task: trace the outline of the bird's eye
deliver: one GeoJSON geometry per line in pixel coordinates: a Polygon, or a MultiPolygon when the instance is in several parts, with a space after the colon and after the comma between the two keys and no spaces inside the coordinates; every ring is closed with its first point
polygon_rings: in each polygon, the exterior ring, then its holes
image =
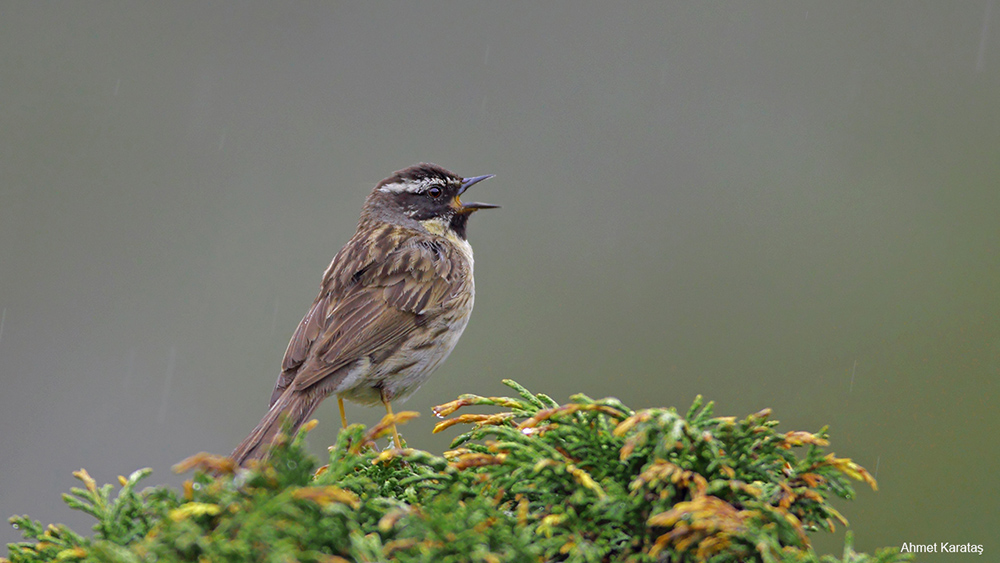
{"type": "Polygon", "coordinates": [[[431,187],[426,190],[426,194],[432,198],[439,198],[443,193],[441,188],[437,187],[431,187]]]}

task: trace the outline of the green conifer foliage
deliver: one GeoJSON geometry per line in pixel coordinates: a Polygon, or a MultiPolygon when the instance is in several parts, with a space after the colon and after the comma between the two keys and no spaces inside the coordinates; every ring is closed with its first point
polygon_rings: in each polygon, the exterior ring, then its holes
{"type": "MultiPolygon", "coordinates": [[[[247,470],[235,468],[229,459],[201,453],[178,465],[178,471],[196,470],[181,492],[160,486],[136,492],[136,484],[151,472],[144,468],[121,480],[116,495],[111,484],[99,487],[83,469],[73,474],[85,484],[64,497],[68,505],[96,517],[93,537],[85,537],[60,525],[45,527],[25,516],[10,519],[28,541],[9,545],[9,562],[18,563],[59,561],[164,562],[182,561],[281,562],[581,562],[890,562],[910,560],[893,548],[862,555],[852,550],[850,535],[842,557],[818,556],[810,547],[809,534],[847,522],[829,503],[830,497],[853,498],[853,480],[876,483],[856,462],[825,453],[827,432],[778,432],[768,409],[740,419],[715,416],[699,397],[684,417],[669,408],[634,411],[613,398],[594,400],[579,394],[563,405],[508,380],[517,397],[463,396],[434,410],[442,418],[473,406],[491,407],[492,413],[457,415],[438,424],[436,432],[459,426],[468,427],[441,456],[409,448],[377,451],[371,443],[385,434],[392,419],[388,417],[370,430],[356,424],[341,432],[322,467],[302,446],[309,424],[295,438],[279,440],[268,460],[247,470]]],[[[398,413],[393,420],[402,424],[416,413],[398,413]]]]}

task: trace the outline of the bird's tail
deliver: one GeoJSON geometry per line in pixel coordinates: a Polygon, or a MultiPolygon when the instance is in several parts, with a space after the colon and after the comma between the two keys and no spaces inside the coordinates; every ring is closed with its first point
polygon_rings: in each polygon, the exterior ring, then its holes
{"type": "Polygon", "coordinates": [[[287,428],[289,434],[293,436],[312,414],[321,401],[323,397],[315,398],[304,392],[288,389],[282,394],[255,428],[237,447],[230,456],[238,465],[245,466],[249,461],[261,459],[267,454],[269,447],[274,439],[283,428],[287,428]]]}

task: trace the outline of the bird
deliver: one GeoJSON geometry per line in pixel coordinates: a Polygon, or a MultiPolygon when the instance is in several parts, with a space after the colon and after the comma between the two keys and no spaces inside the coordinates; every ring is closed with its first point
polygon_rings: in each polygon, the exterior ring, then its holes
{"type": "MultiPolygon", "coordinates": [[[[323,275],[320,292],[294,332],[286,350],[266,415],[229,457],[241,467],[267,456],[270,445],[286,423],[294,434],[327,396],[337,395],[342,425],[347,428],[343,399],[369,406],[381,402],[391,416],[393,401],[401,402],[413,394],[448,357],[469,322],[475,299],[473,250],[467,239],[467,223],[474,211],[500,207],[488,203],[464,202],[459,198],[472,186],[495,175],[462,177],[434,164],[422,163],[397,171],[377,184],[366,198],[355,234],[338,252],[323,275]]],[[[391,426],[395,448],[401,445],[395,425],[391,426]]]]}

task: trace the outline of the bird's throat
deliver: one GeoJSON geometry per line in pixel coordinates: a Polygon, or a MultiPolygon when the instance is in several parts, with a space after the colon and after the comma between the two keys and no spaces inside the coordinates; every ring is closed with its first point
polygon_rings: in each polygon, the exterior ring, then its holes
{"type": "Polygon", "coordinates": [[[471,269],[474,262],[472,248],[469,242],[464,236],[464,222],[462,225],[462,231],[457,231],[453,226],[453,222],[441,217],[437,217],[419,222],[431,234],[443,237],[453,244],[462,254],[468,261],[470,268],[470,278],[471,276],[471,269]]]}
{"type": "Polygon", "coordinates": [[[466,227],[468,214],[456,214],[450,217],[439,216],[423,220],[419,222],[426,230],[432,234],[444,237],[456,243],[466,241],[466,227]]]}

